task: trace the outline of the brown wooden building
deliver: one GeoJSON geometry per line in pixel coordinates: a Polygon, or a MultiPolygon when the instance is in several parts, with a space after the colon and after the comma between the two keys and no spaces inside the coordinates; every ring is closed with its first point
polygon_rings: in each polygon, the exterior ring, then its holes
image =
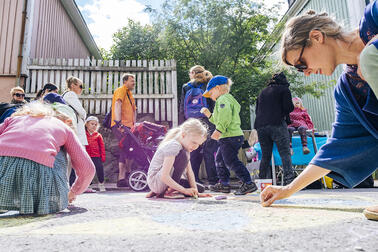
{"type": "Polygon", "coordinates": [[[29,77],[28,64],[30,59],[39,58],[43,58],[47,59],[54,58],[79,58],[83,59],[87,58],[101,58],[99,50],[74,0],[0,0],[0,102],[8,102],[11,98],[9,92],[11,88],[19,85],[24,87],[25,79],[29,77]]]}

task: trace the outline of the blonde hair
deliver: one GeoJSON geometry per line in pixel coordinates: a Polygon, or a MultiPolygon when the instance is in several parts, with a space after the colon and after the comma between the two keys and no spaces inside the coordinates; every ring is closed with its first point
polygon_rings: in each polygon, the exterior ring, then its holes
{"type": "Polygon", "coordinates": [[[287,64],[286,56],[288,51],[300,49],[306,44],[306,48],[307,47],[311,46],[311,42],[309,38],[309,33],[313,30],[317,30],[321,32],[324,36],[329,37],[336,39],[345,40],[345,32],[341,26],[332,18],[328,16],[327,12],[317,13],[312,10],[308,10],[305,14],[292,18],[286,23],[285,30],[281,38],[281,57],[283,62],[287,64]]]}
{"type": "Polygon", "coordinates": [[[129,77],[133,77],[133,79],[135,79],[135,75],[130,73],[126,73],[122,75],[121,80],[122,78],[122,83],[123,83],[129,79],[129,77]]]}
{"type": "MultiPolygon", "coordinates": [[[[33,117],[55,117],[60,120],[66,123],[67,120],[72,120],[69,116],[64,113],[58,111],[53,109],[50,105],[37,101],[34,101],[23,106],[17,110],[15,110],[17,111],[10,116],[12,117],[21,116],[25,116],[27,115],[33,117]]],[[[72,128],[71,129],[75,131],[75,127],[72,124],[68,125],[72,128]]]]}
{"type": "Polygon", "coordinates": [[[228,84],[225,84],[219,85],[219,89],[221,94],[225,94],[230,92],[231,87],[233,83],[231,79],[229,77],[227,83],[228,84]]]}
{"type": "Polygon", "coordinates": [[[192,80],[191,78],[191,82],[195,82],[193,81],[200,83],[208,83],[213,76],[211,72],[206,70],[203,66],[197,65],[196,65],[191,68],[190,67],[190,72],[194,72],[194,76],[192,80]]]}
{"type": "Polygon", "coordinates": [[[55,114],[54,110],[49,106],[42,103],[38,101],[36,101],[27,104],[16,110],[16,112],[11,115],[11,117],[22,116],[28,115],[32,117],[37,117],[54,116],[55,114]]]}
{"type": "Polygon", "coordinates": [[[13,87],[10,92],[11,96],[13,96],[16,92],[17,91],[21,91],[19,92],[25,93],[23,88],[19,87],[13,87]]]}
{"type": "Polygon", "coordinates": [[[79,82],[83,82],[78,78],[73,76],[69,76],[71,77],[68,77],[66,81],[66,85],[69,90],[70,88],[71,90],[72,84],[77,84],[79,82]]]}
{"type": "Polygon", "coordinates": [[[183,133],[200,136],[206,138],[208,133],[207,131],[208,131],[207,127],[199,120],[194,118],[190,118],[183,123],[177,127],[170,129],[163,140],[161,142],[159,146],[160,146],[164,143],[170,140],[178,138],[181,133],[183,133]]]}

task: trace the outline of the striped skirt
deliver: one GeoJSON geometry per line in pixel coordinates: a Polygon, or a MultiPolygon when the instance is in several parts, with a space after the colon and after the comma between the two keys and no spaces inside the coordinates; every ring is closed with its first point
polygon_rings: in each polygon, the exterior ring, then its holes
{"type": "Polygon", "coordinates": [[[68,192],[69,190],[67,182],[66,172],[67,161],[65,151],[61,151],[57,154],[53,168],[51,168],[27,159],[16,157],[0,156],[0,210],[15,210],[20,212],[20,214],[36,214],[41,215],[55,213],[60,211],[66,208],[68,204],[68,192]]]}

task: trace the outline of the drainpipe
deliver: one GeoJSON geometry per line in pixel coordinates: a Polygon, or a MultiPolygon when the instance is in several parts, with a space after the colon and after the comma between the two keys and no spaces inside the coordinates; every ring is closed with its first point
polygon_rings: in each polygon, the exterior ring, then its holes
{"type": "Polygon", "coordinates": [[[20,86],[21,71],[23,56],[23,48],[25,31],[25,27],[27,10],[27,4],[28,0],[24,0],[24,2],[22,14],[22,20],[21,33],[19,45],[19,49],[17,65],[16,82],[16,86],[20,86]]]}

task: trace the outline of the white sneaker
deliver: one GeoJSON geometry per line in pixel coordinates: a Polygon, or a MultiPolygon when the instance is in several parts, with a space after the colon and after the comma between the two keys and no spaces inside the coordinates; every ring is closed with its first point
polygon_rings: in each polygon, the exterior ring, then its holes
{"type": "Polygon", "coordinates": [[[106,190],[106,189],[104,185],[104,183],[99,183],[98,185],[100,192],[105,192],[106,190]]]}

